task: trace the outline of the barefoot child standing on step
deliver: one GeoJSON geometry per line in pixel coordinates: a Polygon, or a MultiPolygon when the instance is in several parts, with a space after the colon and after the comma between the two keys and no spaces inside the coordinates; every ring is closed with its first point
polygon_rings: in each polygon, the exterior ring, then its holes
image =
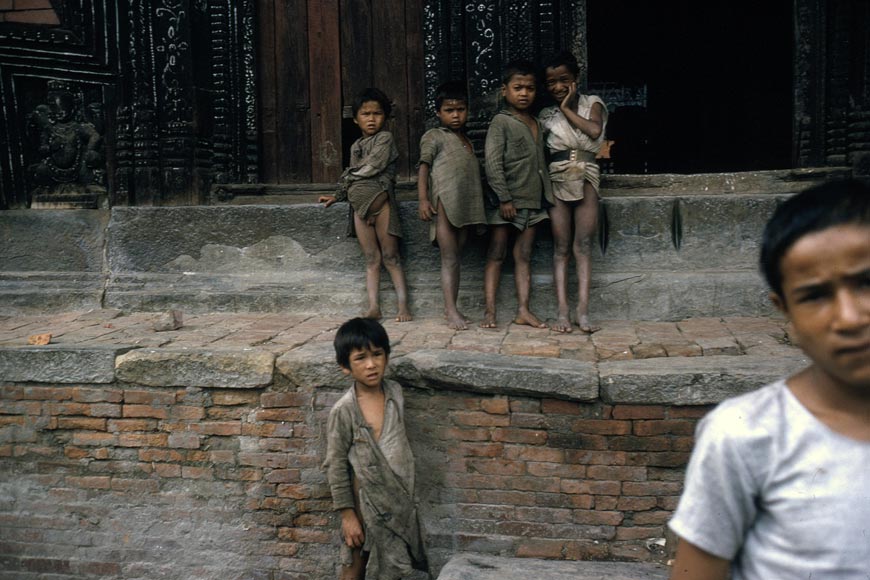
{"type": "Polygon", "coordinates": [[[380,320],[379,290],[381,263],[387,269],[396,291],[398,304],[397,322],[412,320],[408,305],[407,288],[399,252],[399,239],[401,235],[398,207],[394,195],[394,191],[398,153],[392,134],[384,128],[392,108],[388,97],[377,88],[368,88],[361,92],[352,103],[353,118],[363,134],[351,147],[350,165],[342,174],[337,195],[320,196],[318,201],[328,207],[338,201],[349,200],[352,212],[352,229],[359,241],[366,263],[366,283],[369,305],[366,317],[380,320]]]}
{"type": "Polygon", "coordinates": [[[502,266],[507,253],[511,232],[517,235],[513,246],[514,272],[518,307],[514,322],[538,328],[547,328],[545,324],[529,310],[531,278],[530,265],[537,224],[548,219],[546,207],[554,202],[544,156],[543,128],[531,112],[537,90],[536,71],[532,63],[525,61],[513,61],[504,68],[502,92],[505,107],[492,119],[487,132],[485,149],[486,173],[489,184],[497,197],[499,206],[487,210],[487,220],[491,231],[484,274],[485,314],[481,327],[493,328],[497,326],[496,301],[502,266]]]}
{"type": "Polygon", "coordinates": [[[343,372],[353,378],[353,384],[330,411],[327,426],[327,455],[324,463],[335,509],[340,512],[342,544],[340,580],[393,579],[409,576],[414,569],[429,571],[415,501],[414,458],[405,432],[403,397],[401,385],[384,378],[390,354],[390,344],[386,331],[376,320],[356,318],[343,323],[333,340],[337,361],[343,372]]]}
{"type": "Polygon", "coordinates": [[[472,228],[486,224],[479,162],[465,131],[468,114],[468,98],[464,84],[458,81],[443,83],[436,91],[435,108],[441,126],[426,132],[421,139],[418,172],[419,215],[422,220],[430,222],[430,241],[437,241],[441,257],[441,283],[444,299],[444,312],[449,328],[457,330],[466,330],[469,321],[459,311],[457,305],[460,276],[461,252],[472,228]]]}

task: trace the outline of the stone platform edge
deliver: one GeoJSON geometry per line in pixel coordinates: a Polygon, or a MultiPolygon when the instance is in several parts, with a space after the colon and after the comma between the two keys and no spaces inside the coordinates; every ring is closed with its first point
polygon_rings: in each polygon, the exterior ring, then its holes
{"type": "MultiPolygon", "coordinates": [[[[434,391],[442,389],[496,395],[515,395],[578,401],[601,400],[608,404],[668,405],[707,405],[752,390],[801,369],[807,362],[802,357],[717,356],[590,362],[445,349],[427,349],[392,358],[388,376],[408,387],[434,391]]],[[[277,373],[297,387],[345,388],[349,381],[336,365],[332,344],[318,343],[298,347],[280,355],[260,349],[177,349],[165,348],[29,346],[0,348],[0,381],[69,384],[77,383],[102,384],[121,382],[157,387],[189,387],[231,389],[257,389],[273,383],[277,373]]]]}

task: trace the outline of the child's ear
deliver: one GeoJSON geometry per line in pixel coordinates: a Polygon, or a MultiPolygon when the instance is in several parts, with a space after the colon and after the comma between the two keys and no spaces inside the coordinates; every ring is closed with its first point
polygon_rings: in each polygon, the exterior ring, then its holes
{"type": "Polygon", "coordinates": [[[780,295],[776,293],[771,291],[769,294],[769,298],[776,309],[781,313],[787,317],[789,316],[787,306],[784,299],[780,295]]]}
{"type": "Polygon", "coordinates": [[[343,366],[340,366],[340,368],[343,374],[348,375],[352,374],[350,369],[343,366]]]}

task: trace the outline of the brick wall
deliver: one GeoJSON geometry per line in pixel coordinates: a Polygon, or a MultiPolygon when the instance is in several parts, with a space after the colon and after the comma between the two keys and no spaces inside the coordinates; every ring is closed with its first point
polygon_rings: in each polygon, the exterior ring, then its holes
{"type": "MultiPolygon", "coordinates": [[[[336,523],[321,467],[324,443],[321,433],[329,407],[341,393],[335,389],[297,389],[279,380],[266,389],[247,390],[147,388],[126,384],[67,386],[7,383],[0,392],[0,579],[71,578],[198,578],[247,579],[332,578],[336,523]]],[[[436,566],[457,551],[467,550],[545,558],[646,560],[661,557],[647,542],[663,536],[663,525],[676,504],[696,420],[707,407],[629,406],[453,392],[436,392],[407,388],[408,431],[416,454],[421,508],[436,566]]]]}

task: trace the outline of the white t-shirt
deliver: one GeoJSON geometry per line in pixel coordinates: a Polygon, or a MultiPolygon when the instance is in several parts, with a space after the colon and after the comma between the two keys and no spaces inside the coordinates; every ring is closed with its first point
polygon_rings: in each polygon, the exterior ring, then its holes
{"type": "Polygon", "coordinates": [[[758,390],[724,402],[699,423],[694,450],[687,471],[685,489],[670,526],[675,533],[690,543],[718,557],[731,560],[733,580],[870,580],[870,443],[854,440],[833,432],[808,411],[794,396],[782,380],[758,390]]]}

